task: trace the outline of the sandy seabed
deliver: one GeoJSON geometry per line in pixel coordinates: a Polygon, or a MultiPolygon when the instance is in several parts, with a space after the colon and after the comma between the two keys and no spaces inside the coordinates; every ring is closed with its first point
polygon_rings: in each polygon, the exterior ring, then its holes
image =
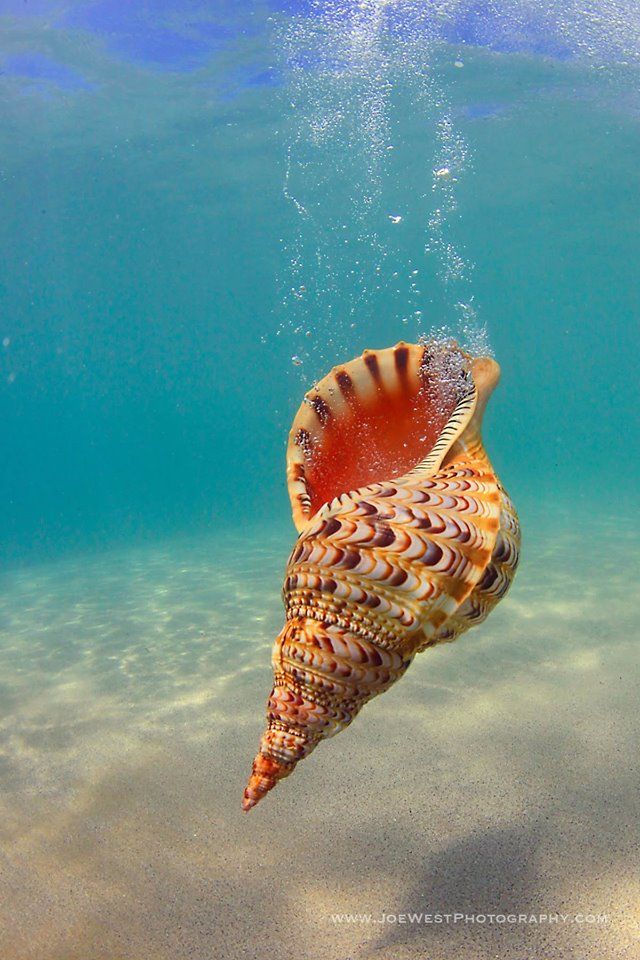
{"type": "Polygon", "coordinates": [[[348,731],[324,744],[248,816],[239,805],[263,724],[270,679],[270,646],[281,624],[280,584],[291,537],[286,530],[252,527],[192,541],[180,539],[9,571],[2,578],[0,654],[0,957],[4,960],[240,960],[490,960],[614,960],[640,957],[637,779],[638,699],[637,517],[583,517],[572,523],[560,511],[557,522],[527,530],[522,566],[512,592],[481,628],[420,656],[396,687],[366,707],[348,731]]]}

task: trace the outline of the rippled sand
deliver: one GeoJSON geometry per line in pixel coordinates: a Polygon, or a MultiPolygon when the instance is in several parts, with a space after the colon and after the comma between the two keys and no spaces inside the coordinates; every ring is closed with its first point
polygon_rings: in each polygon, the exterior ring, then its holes
{"type": "Polygon", "coordinates": [[[241,814],[240,799],[263,726],[264,705],[270,684],[270,647],[281,620],[280,582],[291,537],[289,530],[253,527],[195,542],[178,540],[8,572],[2,578],[0,657],[0,817],[3,857],[0,869],[0,956],[5,960],[168,960],[253,957],[304,960],[460,960],[637,957],[639,881],[635,798],[637,794],[637,548],[634,518],[562,517],[542,529],[529,518],[523,564],[512,593],[483,626],[450,645],[423,654],[394,689],[368,706],[349,730],[320,748],[249,815],[241,814]],[[411,921],[396,918],[406,914],[567,914],[565,922],[411,921]],[[371,914],[370,920],[338,922],[332,914],[371,914]],[[606,915],[606,922],[578,922],[576,914],[606,915]]]}

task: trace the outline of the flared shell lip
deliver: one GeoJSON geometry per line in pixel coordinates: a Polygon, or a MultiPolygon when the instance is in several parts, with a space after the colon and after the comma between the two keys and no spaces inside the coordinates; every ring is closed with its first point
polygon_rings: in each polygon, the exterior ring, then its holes
{"type": "Polygon", "coordinates": [[[310,447],[321,439],[322,432],[331,419],[339,419],[342,412],[358,398],[365,399],[382,390],[392,393],[402,389],[417,392],[421,386],[421,374],[433,350],[458,353],[466,363],[469,388],[474,394],[472,403],[467,405],[463,418],[447,436],[447,446],[451,445],[463,431],[473,415],[476,405],[476,379],[482,380],[487,389],[480,391],[488,396],[499,378],[499,365],[490,357],[474,358],[452,340],[412,344],[401,341],[393,346],[378,350],[366,350],[359,356],[343,364],[336,365],[306,393],[289,433],[287,448],[287,483],[294,525],[300,533],[312,519],[317,511],[312,512],[306,481],[306,455],[310,447]]]}

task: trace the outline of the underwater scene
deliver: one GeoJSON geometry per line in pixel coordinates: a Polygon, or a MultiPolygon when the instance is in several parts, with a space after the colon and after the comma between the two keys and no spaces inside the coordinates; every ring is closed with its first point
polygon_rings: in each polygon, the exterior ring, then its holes
{"type": "Polygon", "coordinates": [[[0,384],[3,442],[0,611],[0,958],[12,960],[629,960],[640,957],[638,822],[638,373],[640,297],[640,9],[635,0],[163,0],[0,0],[0,384]]]}

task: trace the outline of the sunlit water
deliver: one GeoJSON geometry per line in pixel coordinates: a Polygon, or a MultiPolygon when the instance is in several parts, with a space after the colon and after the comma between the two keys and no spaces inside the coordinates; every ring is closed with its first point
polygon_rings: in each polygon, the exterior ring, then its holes
{"type": "Polygon", "coordinates": [[[0,955],[8,960],[275,958],[339,960],[635,957],[638,918],[637,783],[637,376],[640,21],[632,4],[521,4],[311,3],[171,6],[135,13],[117,3],[57,4],[0,6],[1,187],[0,368],[4,444],[0,651],[0,955]],[[495,354],[504,372],[487,419],[487,448],[522,513],[523,561],[512,592],[484,624],[455,643],[422,654],[397,686],[367,706],[349,730],[323,745],[247,817],[240,813],[240,798],[263,726],[272,641],[283,621],[279,587],[294,533],[288,514],[283,465],[285,434],[304,390],[332,365],[363,350],[438,331],[495,354]],[[441,923],[380,919],[409,913],[567,915],[559,922],[441,923]]]}

